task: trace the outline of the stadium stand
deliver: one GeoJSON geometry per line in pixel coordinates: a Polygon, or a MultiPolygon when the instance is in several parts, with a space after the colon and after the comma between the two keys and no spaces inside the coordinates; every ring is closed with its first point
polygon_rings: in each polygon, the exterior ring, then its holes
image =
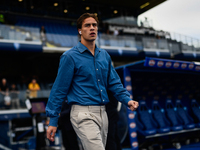
{"type": "MultiPolygon", "coordinates": [[[[200,56],[198,52],[198,47],[190,46],[186,43],[182,43],[181,41],[177,41],[171,38],[170,33],[162,31],[157,31],[151,28],[140,27],[136,26],[132,27],[130,26],[126,26],[109,24],[108,27],[110,34],[104,33],[100,26],[99,36],[96,43],[99,47],[107,50],[110,55],[114,57],[118,56],[124,60],[132,61],[132,57],[137,60],[142,59],[146,56],[154,57],[171,58],[182,59],[197,60],[200,56]],[[115,28],[120,29],[120,34],[116,36],[112,34],[115,28]]],[[[31,17],[17,15],[11,14],[10,19],[14,18],[12,25],[0,24],[0,36],[2,41],[9,40],[6,42],[14,42],[14,45],[7,45],[3,44],[1,45],[7,49],[10,49],[20,51],[27,51],[28,48],[30,52],[31,51],[38,51],[59,53],[67,50],[76,45],[80,37],[78,36],[76,27],[74,26],[76,21],[70,20],[48,19],[47,18],[31,17]],[[40,33],[40,28],[44,25],[46,32],[46,37],[44,41],[42,39],[40,33]],[[14,41],[17,40],[17,43],[14,41]]],[[[114,61],[118,61],[117,57],[114,61]]]]}
{"type": "Polygon", "coordinates": [[[77,31],[76,27],[70,25],[70,22],[59,21],[55,22],[55,20],[49,21],[48,22],[41,19],[34,18],[28,18],[18,17],[15,25],[20,26],[27,29],[28,31],[32,31],[34,29],[39,29],[43,26],[45,27],[46,31],[47,42],[49,42],[55,44],[56,46],[71,47],[75,46],[76,45],[78,40],[77,31]],[[32,28],[29,28],[30,27],[32,28]]]}

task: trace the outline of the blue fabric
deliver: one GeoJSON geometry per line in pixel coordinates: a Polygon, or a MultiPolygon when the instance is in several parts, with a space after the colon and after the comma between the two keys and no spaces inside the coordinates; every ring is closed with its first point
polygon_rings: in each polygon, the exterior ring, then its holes
{"type": "Polygon", "coordinates": [[[155,125],[152,119],[153,119],[149,110],[147,106],[145,101],[141,100],[139,101],[140,105],[139,108],[137,110],[138,113],[137,114],[135,117],[136,120],[135,120],[137,124],[137,129],[140,135],[145,136],[152,135],[157,133],[157,130],[155,125]]]}
{"type": "Polygon", "coordinates": [[[156,129],[155,125],[152,120],[151,113],[150,113],[145,101],[141,100],[140,101],[140,105],[138,109],[139,119],[144,127],[146,127],[143,129],[147,130],[156,129]]]}
{"type": "Polygon", "coordinates": [[[112,63],[111,59],[109,55],[105,50],[101,49],[96,46],[95,51],[95,56],[93,56],[91,52],[84,45],[79,42],[78,45],[67,51],[61,56],[58,72],[56,79],[53,85],[47,105],[46,110],[46,114],[50,117],[50,121],[49,126],[57,126],[58,119],[61,108],[62,102],[67,99],[70,105],[74,104],[79,105],[104,105],[109,102],[108,96],[106,91],[109,90],[113,93],[114,97],[119,101],[128,106],[128,101],[130,101],[130,95],[128,91],[124,88],[119,77],[111,63],[112,63]]]}
{"type": "Polygon", "coordinates": [[[195,128],[195,124],[193,123],[191,123],[184,126],[185,129],[190,129],[195,128]]]}
{"type": "Polygon", "coordinates": [[[171,123],[173,127],[176,126],[182,125],[181,124],[180,120],[179,120],[177,115],[176,114],[175,109],[174,111],[174,107],[171,101],[172,100],[167,100],[166,103],[166,113],[168,114],[166,114],[171,123]]]}
{"type": "Polygon", "coordinates": [[[153,113],[154,117],[158,124],[160,128],[163,128],[167,126],[164,120],[162,112],[159,110],[154,110],[153,113]]]}
{"type": "Polygon", "coordinates": [[[173,109],[168,109],[166,110],[169,120],[171,121],[172,125],[172,126],[176,126],[179,125],[176,115],[173,109]]]}
{"type": "Polygon", "coordinates": [[[141,111],[140,114],[140,118],[142,122],[146,129],[147,130],[154,129],[154,127],[152,125],[150,118],[150,113],[149,115],[148,111],[141,111]]]}
{"type": "Polygon", "coordinates": [[[164,113],[162,112],[160,107],[157,101],[153,101],[152,104],[152,111],[153,117],[157,123],[158,125],[157,129],[158,133],[165,133],[170,131],[170,126],[164,115],[164,113]]]}
{"type": "Polygon", "coordinates": [[[150,130],[146,130],[144,131],[145,135],[152,135],[157,133],[156,129],[148,129],[150,130]]]}
{"type": "Polygon", "coordinates": [[[192,109],[193,112],[198,121],[199,123],[200,121],[200,109],[199,105],[196,101],[196,100],[193,99],[191,103],[192,109]]]}
{"type": "Polygon", "coordinates": [[[200,111],[199,107],[192,107],[193,112],[198,119],[199,122],[200,120],[200,111]]]}
{"type": "Polygon", "coordinates": [[[157,129],[158,131],[158,133],[163,133],[170,132],[170,127],[165,127],[157,129]]]}
{"type": "Polygon", "coordinates": [[[172,132],[173,131],[176,131],[183,130],[183,126],[182,125],[179,125],[171,127],[172,132]]]}
{"type": "Polygon", "coordinates": [[[176,102],[177,112],[180,118],[182,119],[183,123],[185,129],[190,129],[195,127],[195,125],[193,119],[191,118],[186,110],[184,110],[184,106],[182,104],[180,100],[176,100],[176,102]]]}
{"type": "Polygon", "coordinates": [[[191,122],[186,114],[185,110],[181,108],[177,108],[177,111],[180,117],[183,121],[185,125],[189,124],[191,122]]]}

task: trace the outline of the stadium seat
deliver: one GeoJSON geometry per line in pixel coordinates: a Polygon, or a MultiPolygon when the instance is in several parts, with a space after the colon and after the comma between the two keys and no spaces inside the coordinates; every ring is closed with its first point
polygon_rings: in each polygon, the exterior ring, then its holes
{"type": "Polygon", "coordinates": [[[135,41],[130,40],[126,39],[128,40],[125,40],[125,47],[135,47],[135,41]]]}
{"type": "Polygon", "coordinates": [[[110,39],[110,46],[115,46],[115,47],[119,46],[119,44],[117,40],[115,39],[110,39]]]}
{"type": "Polygon", "coordinates": [[[101,46],[105,46],[105,40],[101,38],[100,39],[100,44],[101,46]]]}
{"type": "Polygon", "coordinates": [[[181,100],[176,100],[176,107],[177,111],[176,111],[178,115],[181,119],[183,123],[185,129],[191,129],[195,127],[194,121],[189,115],[187,111],[187,107],[184,107],[181,102],[181,100]]]}
{"type": "Polygon", "coordinates": [[[195,124],[196,122],[196,127],[200,127],[200,107],[196,100],[194,99],[192,99],[191,103],[191,107],[194,118],[195,124]]]}
{"type": "MultiPolygon", "coordinates": [[[[26,31],[32,32],[33,30],[37,30],[37,37],[39,37],[39,28],[42,26],[44,26],[46,30],[47,40],[47,42],[52,42],[58,45],[59,46],[70,47],[74,46],[75,41],[77,45],[78,38],[77,35],[77,30],[75,26],[72,26],[68,23],[70,22],[61,22],[53,20],[46,22],[44,21],[46,20],[42,20],[34,18],[30,19],[25,17],[20,18],[19,16],[17,23],[15,25],[22,27],[26,29],[26,31]],[[67,36],[65,35],[70,36],[70,41],[64,41],[65,38],[61,38],[62,35],[67,36]]],[[[12,39],[12,33],[10,36],[11,36],[12,39]]]]}
{"type": "Polygon", "coordinates": [[[176,113],[176,110],[173,105],[171,100],[166,100],[166,109],[165,107],[166,115],[167,118],[170,122],[172,132],[173,131],[178,131],[183,129],[183,127],[181,121],[178,117],[176,113]]]}
{"type": "Polygon", "coordinates": [[[144,100],[140,100],[139,103],[139,107],[137,112],[138,112],[136,119],[136,121],[139,133],[140,133],[145,136],[152,135],[157,133],[156,125],[153,120],[151,113],[151,112],[147,107],[146,102],[144,100]]]}
{"type": "Polygon", "coordinates": [[[71,36],[72,42],[72,46],[75,46],[77,44],[78,40],[78,36],[74,35],[71,36]]]}
{"type": "Polygon", "coordinates": [[[165,133],[170,131],[170,124],[166,118],[164,113],[164,109],[161,109],[160,104],[159,106],[158,101],[154,100],[152,103],[152,114],[154,119],[158,125],[158,127],[157,131],[160,133],[165,133]]]}

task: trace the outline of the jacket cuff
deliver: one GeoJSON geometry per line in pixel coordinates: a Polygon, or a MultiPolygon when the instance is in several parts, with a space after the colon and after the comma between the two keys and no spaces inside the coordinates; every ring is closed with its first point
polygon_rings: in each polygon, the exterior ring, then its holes
{"type": "Polygon", "coordinates": [[[58,121],[59,117],[50,117],[49,127],[50,126],[52,126],[57,127],[58,123],[58,121]]]}
{"type": "Polygon", "coordinates": [[[123,100],[123,101],[126,106],[129,107],[128,104],[128,102],[132,100],[132,99],[128,97],[123,100]]]}

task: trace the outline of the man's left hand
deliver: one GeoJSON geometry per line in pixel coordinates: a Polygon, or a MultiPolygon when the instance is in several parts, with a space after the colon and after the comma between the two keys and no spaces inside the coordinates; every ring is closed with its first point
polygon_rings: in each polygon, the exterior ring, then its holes
{"type": "Polygon", "coordinates": [[[137,101],[132,100],[128,102],[128,105],[131,110],[132,111],[136,110],[138,108],[139,104],[137,101]]]}

